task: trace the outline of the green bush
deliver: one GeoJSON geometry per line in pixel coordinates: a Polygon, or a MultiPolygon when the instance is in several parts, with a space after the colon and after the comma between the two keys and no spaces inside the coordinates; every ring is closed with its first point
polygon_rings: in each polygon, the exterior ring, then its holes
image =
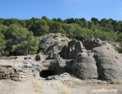
{"type": "Polygon", "coordinates": [[[36,52],[38,48],[37,40],[35,38],[32,32],[27,30],[27,29],[22,27],[18,25],[12,24],[14,25],[10,25],[8,29],[5,33],[5,37],[7,42],[6,45],[6,49],[8,53],[9,51],[9,55],[24,55],[36,52]]]}

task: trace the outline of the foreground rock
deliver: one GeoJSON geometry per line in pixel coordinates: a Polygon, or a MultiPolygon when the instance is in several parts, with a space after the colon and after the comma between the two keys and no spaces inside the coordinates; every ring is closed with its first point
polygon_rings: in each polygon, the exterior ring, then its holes
{"type": "Polygon", "coordinates": [[[77,56],[77,58],[73,63],[71,67],[72,72],[71,70],[71,72],[77,77],[81,79],[97,79],[98,78],[97,69],[96,62],[94,58],[93,59],[93,55],[89,53],[89,54],[86,52],[82,52],[84,53],[79,53],[77,56]]]}
{"type": "Polygon", "coordinates": [[[104,80],[106,80],[112,82],[117,82],[122,81],[122,59],[118,52],[114,50],[114,48],[109,44],[107,43],[99,47],[94,48],[93,50],[95,54],[95,57],[97,64],[99,79],[104,80]]]}
{"type": "Polygon", "coordinates": [[[11,66],[0,66],[0,79],[11,79],[12,74],[14,74],[14,68],[11,66]]]}
{"type": "Polygon", "coordinates": [[[32,72],[32,71],[28,69],[23,69],[25,68],[21,69],[16,69],[11,66],[0,66],[0,79],[10,79],[16,81],[22,81],[30,79],[33,77],[32,72]]]}

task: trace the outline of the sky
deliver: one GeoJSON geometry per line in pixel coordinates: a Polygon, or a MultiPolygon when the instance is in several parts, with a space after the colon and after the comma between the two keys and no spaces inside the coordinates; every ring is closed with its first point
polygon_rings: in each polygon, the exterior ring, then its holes
{"type": "Polygon", "coordinates": [[[100,19],[105,18],[109,19],[110,18],[117,20],[122,20],[122,0],[0,0],[0,18],[12,18],[25,19],[29,19],[33,17],[37,17],[40,18],[43,16],[45,16],[51,19],[54,18],[60,18],[64,19],[69,18],[85,18],[88,20],[89,20],[93,17],[100,19]]]}

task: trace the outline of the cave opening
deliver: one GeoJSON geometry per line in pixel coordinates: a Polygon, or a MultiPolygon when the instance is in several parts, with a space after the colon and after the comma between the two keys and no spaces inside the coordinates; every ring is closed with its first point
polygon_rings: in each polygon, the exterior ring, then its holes
{"type": "Polygon", "coordinates": [[[47,78],[49,76],[55,75],[56,74],[54,70],[42,70],[40,73],[40,77],[47,78]]]}

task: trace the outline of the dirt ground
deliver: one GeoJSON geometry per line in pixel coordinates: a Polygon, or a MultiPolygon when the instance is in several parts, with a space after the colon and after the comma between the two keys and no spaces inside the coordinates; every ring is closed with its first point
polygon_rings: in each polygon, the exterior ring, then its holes
{"type": "Polygon", "coordinates": [[[76,82],[65,81],[51,80],[37,79],[33,78],[35,79],[31,79],[27,81],[19,82],[14,81],[10,80],[0,80],[0,94],[122,94],[122,84],[97,84],[97,83],[95,84],[87,83],[84,81],[77,82],[75,81],[76,82]]]}

